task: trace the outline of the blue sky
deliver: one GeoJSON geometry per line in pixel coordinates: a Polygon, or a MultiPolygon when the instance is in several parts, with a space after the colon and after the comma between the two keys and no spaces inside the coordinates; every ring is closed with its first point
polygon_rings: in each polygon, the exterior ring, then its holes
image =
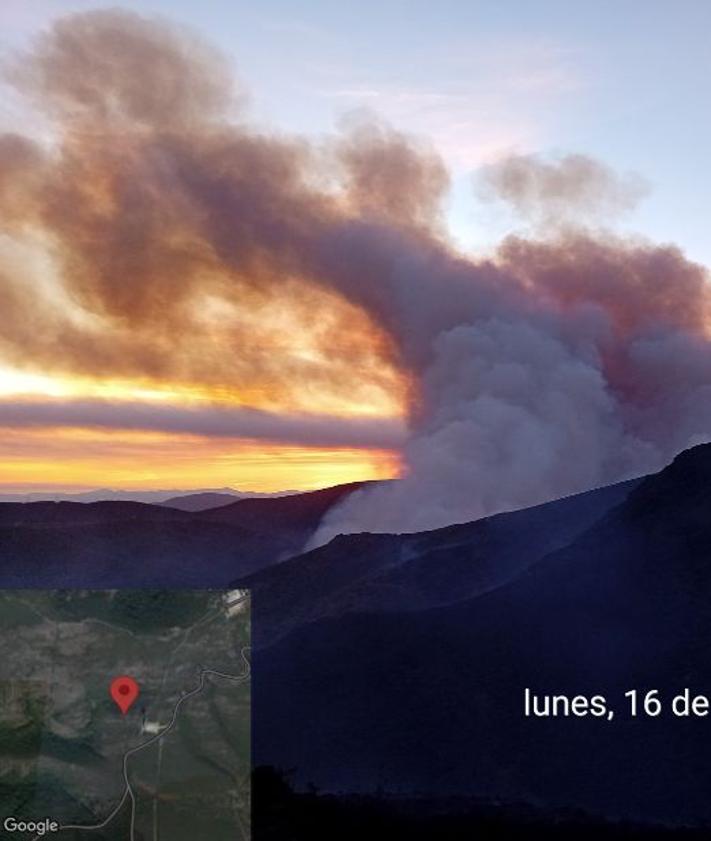
{"type": "MultiPolygon", "coordinates": [[[[3,46],[19,46],[58,15],[77,10],[116,5],[149,15],[161,14],[194,27],[228,54],[251,97],[251,113],[262,125],[318,137],[334,130],[349,113],[365,109],[383,116],[398,128],[423,137],[443,154],[454,177],[448,218],[455,237],[465,248],[486,249],[517,223],[502,210],[479,202],[472,185],[478,168],[509,153],[555,154],[578,152],[596,157],[620,172],[638,172],[648,181],[652,192],[624,221],[624,227],[657,241],[678,243],[691,258],[711,265],[711,244],[707,235],[710,178],[705,158],[711,145],[711,119],[708,108],[711,55],[708,46],[711,4],[703,0],[603,0],[594,4],[548,1],[431,2],[388,0],[332,3],[265,0],[259,4],[229,0],[126,0],[122,3],[78,0],[3,0],[0,16],[3,46]]],[[[17,114],[7,101],[0,114],[4,129],[17,114]]]]}

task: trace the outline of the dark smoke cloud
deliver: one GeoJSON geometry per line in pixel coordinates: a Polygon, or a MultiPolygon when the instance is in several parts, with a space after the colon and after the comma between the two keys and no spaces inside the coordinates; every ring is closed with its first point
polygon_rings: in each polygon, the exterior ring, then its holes
{"type": "Polygon", "coordinates": [[[346,398],[377,386],[387,391],[396,388],[391,340],[363,309],[347,304],[341,295],[305,275],[295,254],[305,238],[346,213],[345,187],[338,195],[311,186],[315,155],[303,142],[261,135],[230,121],[231,85],[223,62],[181,31],[122,12],[104,11],[63,18],[36,46],[35,52],[16,61],[9,76],[53,117],[56,145],[48,151],[27,139],[10,136],[0,138],[0,209],[3,231],[17,238],[31,237],[45,249],[59,270],[64,296],[73,306],[53,306],[53,298],[27,294],[28,275],[0,264],[5,279],[0,298],[6,309],[2,332],[3,355],[13,362],[74,373],[171,379],[266,392],[282,402],[294,401],[305,389],[326,390],[346,398]],[[215,321],[204,314],[207,299],[224,315],[215,321]]]}
{"type": "MultiPolygon", "coordinates": [[[[0,182],[4,231],[42,241],[57,266],[64,307],[31,297],[21,275],[5,265],[0,296],[21,327],[2,319],[2,353],[17,363],[82,372],[187,380],[317,398],[324,388],[344,398],[366,395],[369,387],[400,390],[407,403],[406,473],[402,481],[353,496],[323,525],[318,541],[339,531],[425,528],[523,506],[654,469],[682,448],[711,432],[711,307],[706,273],[677,250],[559,225],[544,240],[509,239],[489,262],[455,255],[442,230],[440,203],[446,187],[446,172],[433,154],[383,126],[357,127],[324,150],[295,139],[257,133],[244,118],[235,122],[223,64],[174,30],[125,13],[98,12],[62,20],[25,62],[25,82],[55,120],[58,144],[47,152],[20,138],[4,138],[0,151],[8,177],[0,182]],[[292,345],[290,331],[308,336],[309,354],[292,345]]],[[[598,211],[627,201],[601,166],[576,157],[552,172],[529,161],[516,178],[491,178],[510,200],[558,218],[566,207],[598,211]]]]}
{"type": "Polygon", "coordinates": [[[432,227],[441,221],[442,201],[449,185],[449,177],[441,159],[432,151],[386,125],[371,121],[365,122],[353,121],[349,132],[338,147],[337,152],[345,170],[345,187],[351,211],[359,215],[372,216],[397,224],[408,223],[414,226],[432,227]]]}
{"type": "Polygon", "coordinates": [[[226,110],[240,101],[226,60],[192,33],[166,21],[157,22],[118,11],[102,11],[76,15],[57,20],[49,33],[40,37],[33,55],[11,66],[8,76],[20,89],[36,99],[41,107],[64,122],[89,131],[100,131],[108,125],[120,129],[140,126],[168,130],[188,130],[207,120],[222,118],[226,110]]]}

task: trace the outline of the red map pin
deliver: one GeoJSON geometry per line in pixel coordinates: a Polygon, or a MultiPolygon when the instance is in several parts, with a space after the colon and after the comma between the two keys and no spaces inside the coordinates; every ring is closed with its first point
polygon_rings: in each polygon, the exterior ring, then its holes
{"type": "Polygon", "coordinates": [[[128,676],[119,676],[112,681],[110,687],[110,692],[111,696],[122,712],[125,715],[137,698],[139,694],[139,687],[136,681],[132,678],[128,676]]]}

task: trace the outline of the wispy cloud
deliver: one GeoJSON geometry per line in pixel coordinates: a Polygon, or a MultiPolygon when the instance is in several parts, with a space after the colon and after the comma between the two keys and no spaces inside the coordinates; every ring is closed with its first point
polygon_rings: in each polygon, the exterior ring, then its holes
{"type": "Polygon", "coordinates": [[[510,43],[492,43],[460,46],[438,56],[430,56],[423,63],[427,69],[414,71],[394,83],[392,74],[365,70],[354,78],[351,67],[339,74],[333,66],[323,69],[323,83],[315,92],[322,97],[331,99],[337,107],[375,112],[396,125],[427,136],[455,169],[471,169],[517,150],[531,149],[544,142],[547,129],[545,114],[550,111],[550,105],[581,91],[585,84],[577,63],[576,51],[546,42],[520,40],[510,43]]]}
{"type": "Polygon", "coordinates": [[[131,401],[35,399],[11,399],[0,401],[0,428],[95,428],[168,432],[218,438],[248,439],[309,446],[332,447],[395,448],[402,444],[404,433],[403,423],[395,419],[345,418],[330,415],[298,413],[278,414],[245,407],[205,406],[179,406],[131,401]]]}

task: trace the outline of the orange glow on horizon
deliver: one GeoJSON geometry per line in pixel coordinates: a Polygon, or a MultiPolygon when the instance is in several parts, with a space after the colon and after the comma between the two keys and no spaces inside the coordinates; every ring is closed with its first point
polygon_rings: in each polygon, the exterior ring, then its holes
{"type": "Polygon", "coordinates": [[[307,410],[315,414],[322,413],[344,418],[351,417],[395,418],[402,416],[404,412],[399,394],[386,393],[381,389],[374,389],[367,394],[370,399],[364,402],[362,394],[352,400],[308,392],[308,399],[295,405],[290,402],[284,405],[258,390],[237,390],[231,387],[193,383],[159,382],[149,380],[108,378],[100,379],[70,375],[63,376],[26,372],[0,366],[0,398],[22,397],[85,398],[165,403],[173,403],[185,406],[204,403],[235,407],[247,407],[267,410],[290,409],[307,410]]]}
{"type": "Polygon", "coordinates": [[[141,490],[162,488],[191,489],[227,486],[246,491],[310,490],[353,481],[392,478],[400,474],[399,454],[388,450],[306,447],[236,439],[209,439],[196,436],[146,432],[107,431],[88,429],[7,429],[0,440],[0,490],[7,492],[48,489],[55,490],[104,487],[141,490]]]}
{"type": "MultiPolygon", "coordinates": [[[[232,487],[240,490],[262,492],[315,489],[353,481],[396,477],[400,470],[399,453],[383,449],[302,445],[181,433],[103,428],[32,427],[4,428],[0,441],[0,491],[13,492],[109,487],[119,489],[196,489],[210,487],[232,487]]],[[[183,408],[246,407],[273,412],[297,412],[329,415],[335,418],[389,419],[403,416],[399,391],[389,392],[376,385],[370,391],[366,383],[349,401],[336,393],[305,389],[299,405],[284,397],[273,401],[266,392],[200,383],[157,382],[144,379],[101,378],[72,374],[63,375],[25,371],[0,365],[0,400],[74,401],[84,399],[183,408]]]]}

